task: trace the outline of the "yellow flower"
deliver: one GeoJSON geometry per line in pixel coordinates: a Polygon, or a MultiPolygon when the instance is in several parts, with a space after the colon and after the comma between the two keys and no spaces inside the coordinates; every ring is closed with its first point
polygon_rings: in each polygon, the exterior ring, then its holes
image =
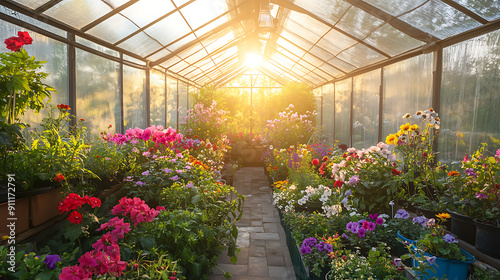
{"type": "Polygon", "coordinates": [[[416,131],[418,129],[418,125],[416,124],[415,124],[411,126],[410,129],[412,131],[416,131]]]}
{"type": "Polygon", "coordinates": [[[386,143],[390,145],[392,144],[396,145],[397,144],[398,136],[394,134],[389,134],[386,138],[386,143]]]}
{"type": "Polygon", "coordinates": [[[451,217],[450,214],[446,213],[442,213],[438,214],[435,216],[441,219],[447,219],[451,217]]]}
{"type": "Polygon", "coordinates": [[[405,124],[400,126],[401,131],[406,132],[410,130],[411,126],[409,123],[407,123],[405,124]]]}
{"type": "Polygon", "coordinates": [[[2,241],[8,240],[10,237],[9,235],[4,235],[6,236],[2,236],[2,241]]]}

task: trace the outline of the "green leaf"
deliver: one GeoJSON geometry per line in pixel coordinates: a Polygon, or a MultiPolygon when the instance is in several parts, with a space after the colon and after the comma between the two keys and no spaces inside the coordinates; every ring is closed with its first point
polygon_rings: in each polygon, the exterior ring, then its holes
{"type": "Polygon", "coordinates": [[[76,241],[78,238],[83,232],[83,230],[81,226],[74,224],[71,223],[66,229],[64,236],[72,242],[76,241]]]}
{"type": "Polygon", "coordinates": [[[152,236],[141,236],[139,239],[140,242],[144,250],[146,250],[150,251],[152,248],[156,246],[156,241],[154,237],[152,236]]]}
{"type": "Polygon", "coordinates": [[[48,271],[44,271],[38,274],[35,278],[35,280],[52,280],[54,276],[54,271],[56,270],[50,270],[48,271]]]}
{"type": "Polygon", "coordinates": [[[201,198],[199,194],[195,195],[191,200],[191,203],[195,205],[199,203],[201,199],[201,198]]]}
{"type": "Polygon", "coordinates": [[[496,164],[496,160],[495,157],[489,157],[488,160],[491,164],[496,164]]]}

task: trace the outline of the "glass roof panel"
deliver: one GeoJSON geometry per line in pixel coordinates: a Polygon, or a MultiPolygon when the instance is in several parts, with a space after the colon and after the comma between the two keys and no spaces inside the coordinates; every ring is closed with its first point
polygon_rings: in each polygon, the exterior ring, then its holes
{"type": "Polygon", "coordinates": [[[341,51],[352,46],[357,43],[357,41],[333,29],[332,29],[316,44],[324,49],[328,49],[331,53],[335,55],[337,54],[341,51]]]}
{"type": "Polygon", "coordinates": [[[185,3],[189,2],[191,0],[174,0],[175,5],[178,7],[184,4],[185,3]]]}
{"type": "Polygon", "coordinates": [[[303,76],[310,72],[311,71],[304,67],[302,67],[302,66],[298,64],[294,64],[293,68],[291,70],[292,72],[297,73],[302,76],[303,76]]]}
{"type": "Polygon", "coordinates": [[[304,14],[295,12],[292,11],[286,21],[284,27],[289,30],[293,30],[294,33],[303,38],[313,43],[319,40],[321,36],[327,32],[331,28],[318,21],[304,14]]]}
{"type": "Polygon", "coordinates": [[[176,73],[181,70],[185,68],[190,65],[187,62],[183,61],[179,61],[178,63],[169,68],[169,70],[176,73]]]}
{"type": "Polygon", "coordinates": [[[178,54],[181,58],[184,58],[189,56],[201,50],[202,48],[201,44],[196,44],[192,46],[178,54]]]}
{"type": "Polygon", "coordinates": [[[500,17],[500,1],[496,0],[453,0],[455,1],[481,16],[489,20],[492,20],[500,17]]]}
{"type": "Polygon", "coordinates": [[[0,6],[0,13],[10,16],[31,24],[48,31],[52,33],[60,36],[64,37],[68,36],[66,32],[60,29],[48,24],[30,17],[21,13],[5,7],[4,6],[0,6]]]}
{"type": "Polygon", "coordinates": [[[75,40],[76,42],[88,47],[113,56],[115,57],[119,57],[120,56],[119,52],[103,46],[99,44],[93,42],[84,38],[77,36],[76,35],[75,40]]]}
{"type": "Polygon", "coordinates": [[[289,42],[282,38],[279,38],[276,42],[278,46],[291,52],[297,55],[297,56],[301,56],[305,54],[307,52],[289,42]]]}
{"type": "Polygon", "coordinates": [[[279,53],[272,55],[271,59],[279,65],[285,68],[286,69],[290,69],[293,67],[294,63],[295,62],[283,56],[283,55],[279,53]]]}
{"type": "Polygon", "coordinates": [[[186,74],[186,78],[191,79],[202,73],[203,72],[199,69],[196,69],[190,73],[186,74]]]}
{"type": "Polygon", "coordinates": [[[344,51],[337,56],[337,58],[347,61],[353,64],[358,68],[364,66],[374,63],[381,60],[385,58],[385,57],[371,49],[362,44],[358,44],[344,51]]]}
{"type": "Polygon", "coordinates": [[[366,39],[364,41],[382,51],[392,56],[406,51],[425,44],[424,42],[413,38],[388,24],[384,24],[384,25],[376,30],[366,39]]]}
{"type": "Polygon", "coordinates": [[[162,20],[148,28],[144,31],[157,39],[161,44],[166,45],[177,39],[183,35],[188,34],[191,30],[182,17],[177,11],[166,18],[162,20]]]}
{"type": "Polygon", "coordinates": [[[330,64],[341,69],[345,72],[349,72],[356,69],[357,68],[353,65],[349,63],[335,57],[327,61],[330,64]]]}
{"type": "Polygon", "coordinates": [[[334,57],[333,54],[332,54],[324,49],[316,45],[310,51],[311,54],[313,54],[323,60],[326,61],[334,57]]]}
{"type": "Polygon", "coordinates": [[[223,16],[210,23],[203,27],[202,27],[195,31],[195,34],[199,37],[200,37],[212,30],[218,26],[228,21],[228,17],[224,16],[223,16]]]}
{"type": "Polygon", "coordinates": [[[346,32],[352,35],[357,38],[361,39],[365,37],[372,31],[384,23],[385,22],[375,17],[356,7],[352,6],[342,18],[336,26],[346,32]]]}
{"type": "Polygon", "coordinates": [[[431,0],[421,7],[399,18],[404,21],[405,21],[411,25],[433,35],[438,38],[443,39],[460,33],[481,25],[481,24],[464,14],[438,0],[431,0]]]}
{"type": "Polygon", "coordinates": [[[160,64],[162,66],[166,68],[168,68],[181,60],[178,56],[174,56],[176,57],[171,58],[168,60],[160,64]]]}
{"type": "Polygon", "coordinates": [[[86,32],[108,42],[114,43],[134,32],[138,30],[139,28],[129,20],[119,14],[113,16],[86,32]]]}
{"type": "Polygon", "coordinates": [[[308,80],[316,84],[327,81],[327,80],[321,78],[315,75],[311,72],[311,73],[305,75],[304,77],[308,80]]]}
{"type": "Polygon", "coordinates": [[[315,65],[319,65],[325,62],[318,58],[308,53],[306,53],[303,58],[306,61],[310,64],[315,65]]]}
{"type": "Polygon", "coordinates": [[[162,50],[154,54],[149,57],[146,58],[151,61],[155,61],[164,57],[170,54],[171,52],[169,50],[165,49],[162,50]]]}
{"type": "Polygon", "coordinates": [[[428,0],[410,0],[412,1],[404,0],[370,0],[369,3],[374,6],[394,16],[398,16],[415,8],[428,0]]]}
{"type": "Polygon", "coordinates": [[[47,2],[49,1],[47,0],[15,0],[15,2],[17,2],[32,9],[35,9],[41,6],[47,2]]]}
{"type": "Polygon", "coordinates": [[[330,74],[334,76],[338,76],[344,74],[341,71],[326,63],[322,63],[324,64],[320,64],[319,68],[330,74]]]}
{"type": "Polygon", "coordinates": [[[201,50],[188,57],[185,57],[185,59],[187,62],[192,64],[201,59],[208,56],[207,51],[206,53],[205,49],[201,49],[201,50]]]}
{"type": "Polygon", "coordinates": [[[343,14],[350,6],[346,1],[340,0],[334,0],[330,1],[318,0],[313,1],[309,0],[295,0],[293,3],[319,16],[330,23],[334,25],[343,14]]]}
{"type": "Polygon", "coordinates": [[[206,23],[227,11],[228,9],[227,5],[225,0],[198,0],[183,8],[180,12],[181,12],[193,30],[196,29],[206,23]]]}
{"type": "Polygon", "coordinates": [[[114,9],[119,7],[128,2],[130,1],[128,0],[101,0],[104,2],[108,4],[114,9]]]}
{"type": "Polygon", "coordinates": [[[128,50],[137,54],[141,56],[145,56],[161,48],[162,47],[159,43],[152,39],[143,32],[141,32],[127,40],[119,44],[118,47],[128,50]],[[142,46],[139,49],[138,46],[142,46]]]}
{"type": "Polygon", "coordinates": [[[170,12],[175,8],[171,1],[159,0],[140,0],[131,6],[120,12],[142,28],[153,21],[170,12]],[[152,6],[155,9],[151,9],[152,6]]]}
{"type": "Polygon", "coordinates": [[[112,10],[108,5],[103,2],[99,0],[63,0],[43,13],[51,17],[67,24],[78,29],[83,27],[93,21],[101,17],[112,10]]]}
{"type": "Polygon", "coordinates": [[[188,43],[196,39],[196,38],[193,34],[189,34],[189,35],[168,46],[168,48],[170,51],[174,51],[188,43]]]}

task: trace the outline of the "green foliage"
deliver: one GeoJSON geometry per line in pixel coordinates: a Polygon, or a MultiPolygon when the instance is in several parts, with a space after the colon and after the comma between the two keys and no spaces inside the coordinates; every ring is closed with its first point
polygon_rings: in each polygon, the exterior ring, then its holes
{"type": "MultiPolygon", "coordinates": [[[[304,115],[308,112],[316,111],[316,99],[312,90],[308,85],[304,83],[294,82],[290,82],[281,90],[280,94],[275,95],[271,98],[270,103],[275,109],[275,114],[280,111],[284,110],[286,108],[291,104],[294,106],[294,110],[300,115],[304,115]]],[[[313,123],[315,125],[315,119],[312,119],[313,123]]]]}

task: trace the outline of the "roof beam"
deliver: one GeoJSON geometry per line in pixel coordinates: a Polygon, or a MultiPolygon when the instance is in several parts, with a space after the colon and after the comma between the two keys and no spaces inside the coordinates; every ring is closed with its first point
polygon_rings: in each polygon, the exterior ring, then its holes
{"type": "MultiPolygon", "coordinates": [[[[227,58],[223,61],[220,64],[219,62],[219,67],[223,67],[229,62],[234,60],[234,58],[237,58],[238,53],[237,53],[227,58]]],[[[214,72],[215,71],[219,69],[215,67],[210,67],[212,68],[207,69],[207,72],[203,71],[202,70],[201,76],[205,75],[208,76],[214,72]]],[[[198,79],[201,78],[196,76],[192,78],[196,80],[198,79]]]]}
{"type": "MultiPolygon", "coordinates": [[[[271,0],[270,2],[284,7],[293,11],[305,14],[327,26],[358,42],[358,43],[362,44],[371,49],[381,54],[387,58],[391,56],[379,49],[363,41],[349,33],[335,26],[313,13],[301,7],[286,0],[271,0]]],[[[344,0],[347,1],[349,0],[344,0]]]]}
{"type": "Polygon", "coordinates": [[[201,42],[206,39],[207,39],[228,28],[235,22],[242,20],[251,16],[251,14],[246,14],[230,20],[216,27],[210,31],[194,40],[188,43],[176,50],[172,52],[166,56],[151,63],[151,66],[154,66],[160,64],[177,55],[183,51],[201,42]]]}
{"type": "Polygon", "coordinates": [[[80,29],[82,32],[86,32],[100,23],[101,23],[120,12],[141,0],[132,0],[116,8],[113,8],[113,10],[101,17],[88,24],[80,29]]]}
{"type": "Polygon", "coordinates": [[[439,40],[439,39],[430,34],[419,29],[414,27],[400,19],[372,5],[362,0],[343,0],[354,6],[366,12],[371,15],[383,20],[395,28],[412,37],[418,40],[428,43],[434,42],[439,40]]]}
{"type": "Polygon", "coordinates": [[[215,79],[213,79],[214,83],[215,88],[219,87],[220,84],[223,84],[227,82],[235,77],[240,74],[247,70],[247,67],[241,66],[231,70],[233,71],[227,74],[224,74],[220,76],[215,79]]]}
{"type": "Polygon", "coordinates": [[[63,0],[52,0],[45,3],[41,6],[40,6],[36,9],[33,11],[37,14],[41,14],[47,10],[51,8],[61,2],[63,0]]]}
{"type": "Polygon", "coordinates": [[[257,70],[263,73],[273,79],[274,81],[283,86],[285,86],[287,81],[280,77],[276,77],[273,72],[269,70],[265,67],[264,66],[262,67],[257,67],[257,70]]]}
{"type": "Polygon", "coordinates": [[[458,3],[454,1],[448,0],[441,0],[441,2],[443,2],[448,5],[463,13],[477,21],[483,24],[485,24],[489,22],[488,20],[482,17],[476,13],[472,11],[458,3]]]}
{"type": "Polygon", "coordinates": [[[290,71],[284,67],[276,61],[273,59],[271,58],[267,61],[272,64],[276,67],[280,69],[281,71],[289,73],[292,76],[298,80],[308,84],[313,85],[314,83],[299,75],[299,76],[294,72],[290,71]]]}

